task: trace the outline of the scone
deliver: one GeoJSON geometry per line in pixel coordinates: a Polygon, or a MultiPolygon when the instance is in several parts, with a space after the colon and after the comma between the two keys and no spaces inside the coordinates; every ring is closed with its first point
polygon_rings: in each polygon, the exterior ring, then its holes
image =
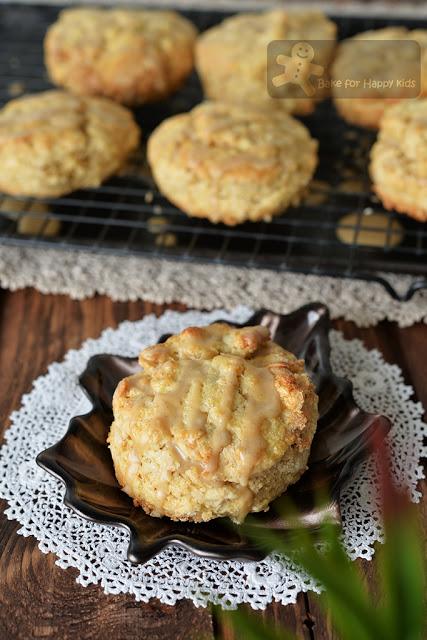
{"type": "Polygon", "coordinates": [[[306,114],[314,110],[315,99],[311,97],[301,97],[301,87],[291,83],[286,85],[286,98],[271,98],[267,89],[267,47],[273,40],[306,40],[331,41],[329,46],[323,43],[317,62],[327,69],[335,46],[336,25],[323,14],[315,11],[289,12],[278,9],[261,13],[243,13],[231,17],[200,35],[196,44],[196,66],[201,79],[206,97],[215,100],[223,100],[244,105],[250,104],[267,106],[272,109],[291,113],[306,114]]]}
{"type": "Polygon", "coordinates": [[[427,99],[404,101],[387,110],[382,120],[378,138],[371,151],[370,173],[373,181],[373,188],[387,209],[394,209],[421,221],[427,221],[427,99]]]}
{"type": "Polygon", "coordinates": [[[65,87],[77,94],[105,96],[124,104],[135,105],[159,100],[168,96],[181,86],[193,68],[193,50],[197,31],[191,22],[173,11],[156,11],[92,8],[73,8],[62,11],[57,22],[50,27],[45,38],[45,61],[50,77],[55,84],[65,87]]]}
{"type": "Polygon", "coordinates": [[[317,395],[302,362],[269,339],[268,329],[260,326],[237,329],[221,323],[202,328],[191,327],[161,343],[145,349],[139,359],[143,371],[122,380],[116,389],[113,400],[114,419],[108,439],[118,482],[135,503],[152,516],[199,522],[225,516],[240,523],[248,513],[267,510],[269,503],[300,477],[305,470],[317,421],[317,395]]]}
{"type": "Polygon", "coordinates": [[[297,204],[316,167],[317,161],[317,142],[311,138],[307,129],[290,115],[217,102],[205,102],[188,112],[165,120],[152,134],[148,142],[148,160],[158,186],[170,201],[191,216],[207,218],[211,221],[234,225],[245,221],[268,220],[291,205],[297,204]]]}
{"type": "Polygon", "coordinates": [[[363,86],[364,79],[381,80],[393,80],[413,77],[411,71],[417,61],[415,49],[411,52],[397,47],[397,42],[388,48],[384,47],[384,41],[416,40],[419,44],[421,49],[421,95],[427,95],[427,30],[420,29],[411,31],[403,27],[388,27],[383,29],[364,32],[342,42],[338,47],[336,57],[331,69],[331,74],[333,83],[332,88],[335,106],[342,117],[349,123],[368,128],[378,128],[382,115],[388,108],[408,95],[408,90],[400,87],[394,82],[393,87],[385,89],[372,88],[363,86]],[[353,78],[362,82],[357,97],[339,97],[339,90],[333,84],[342,79],[353,78]],[[367,45],[366,41],[378,41],[378,46],[373,42],[367,45]]]}
{"type": "Polygon", "coordinates": [[[81,188],[98,186],[105,179],[120,169],[129,153],[139,144],[139,130],[129,110],[109,100],[101,98],[80,98],[62,91],[47,91],[42,93],[26,96],[9,102],[0,112],[0,190],[8,194],[41,197],[57,197],[81,188]]]}

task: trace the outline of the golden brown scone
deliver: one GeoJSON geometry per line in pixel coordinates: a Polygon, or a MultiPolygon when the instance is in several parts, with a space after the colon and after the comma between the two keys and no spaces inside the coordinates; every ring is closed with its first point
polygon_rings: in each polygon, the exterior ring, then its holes
{"type": "MultiPolygon", "coordinates": [[[[331,69],[331,74],[333,82],[340,79],[353,78],[362,82],[364,78],[376,80],[395,80],[399,78],[408,78],[414,76],[411,72],[417,59],[405,50],[399,49],[393,43],[389,49],[385,48],[384,41],[416,40],[421,46],[421,95],[427,95],[427,30],[409,30],[403,27],[388,27],[383,29],[364,32],[342,42],[338,47],[336,57],[331,69]],[[366,40],[379,41],[377,51],[374,43],[366,46],[366,40]]],[[[338,90],[333,86],[332,91],[336,108],[342,117],[349,123],[368,128],[378,128],[383,113],[391,106],[408,96],[407,89],[402,89],[394,83],[393,87],[386,89],[373,88],[361,86],[358,90],[358,97],[351,98],[337,97],[338,90]]]]}
{"type": "Polygon", "coordinates": [[[71,8],[61,12],[58,21],[49,28],[45,40],[45,61],[51,78],[55,84],[63,86],[80,95],[94,95],[105,96],[125,104],[134,105],[160,100],[168,96],[181,86],[193,68],[193,49],[197,32],[193,24],[173,11],[157,11],[91,8],[71,8]]]}
{"type": "Polygon", "coordinates": [[[161,191],[177,206],[191,216],[207,218],[212,221],[233,225],[249,220],[269,219],[292,204],[297,204],[315,169],[317,162],[317,142],[311,138],[307,129],[290,115],[217,102],[205,102],[188,112],[165,120],[152,134],[148,142],[148,159],[155,179],[161,191]]]}
{"type": "Polygon", "coordinates": [[[101,98],[80,98],[62,91],[48,91],[38,94],[28,95],[10,102],[0,111],[0,190],[9,194],[42,197],[57,197],[80,188],[99,186],[102,181],[119,170],[130,152],[137,147],[139,140],[139,129],[130,112],[125,108],[109,100],[101,98]]]}
{"type": "Polygon", "coordinates": [[[139,356],[143,371],[122,380],[116,389],[113,400],[114,419],[108,439],[118,481],[125,492],[133,498],[135,504],[156,517],[167,516],[174,520],[205,521],[226,515],[238,523],[250,512],[267,510],[269,503],[299,478],[305,470],[318,417],[317,398],[313,385],[304,371],[304,363],[270,340],[268,329],[260,326],[237,329],[221,323],[204,327],[191,327],[161,343],[145,349],[139,356]]]}
{"type": "Polygon", "coordinates": [[[323,67],[327,68],[335,46],[336,32],[336,25],[320,12],[315,11],[289,12],[278,9],[261,13],[242,13],[226,19],[220,24],[201,34],[196,42],[196,66],[204,88],[205,96],[210,99],[227,101],[242,104],[263,105],[273,109],[290,113],[306,114],[312,112],[316,101],[312,98],[301,97],[301,88],[293,83],[286,86],[286,99],[271,98],[267,89],[267,47],[270,42],[276,40],[307,40],[332,41],[330,46],[323,46],[318,61],[323,67]]]}
{"type": "Polygon", "coordinates": [[[402,102],[387,110],[381,122],[381,126],[378,138],[371,151],[370,173],[373,181],[374,190],[378,195],[386,208],[396,210],[421,221],[427,221],[427,98],[402,102]]]}

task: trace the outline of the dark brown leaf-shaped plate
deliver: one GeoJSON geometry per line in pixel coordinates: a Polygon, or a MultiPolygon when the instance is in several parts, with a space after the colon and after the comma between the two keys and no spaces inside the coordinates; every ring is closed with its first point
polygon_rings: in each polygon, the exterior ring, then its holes
{"type": "MultiPolygon", "coordinates": [[[[227,519],[217,519],[208,523],[198,524],[174,522],[167,518],[153,518],[134,506],[131,499],[121,490],[116,480],[111,457],[106,441],[112,418],[112,396],[119,380],[139,370],[137,359],[105,354],[92,357],[80,378],[80,383],[93,403],[93,409],[87,414],[73,418],[65,435],[58,443],[38,455],[37,463],[66,483],[65,503],[80,515],[94,521],[124,527],[130,534],[128,557],[132,563],[143,563],[168,545],[179,545],[199,555],[219,559],[261,559],[264,554],[239,526],[234,525],[227,519]]],[[[265,310],[257,311],[245,325],[261,324],[269,327],[272,337],[276,342],[305,360],[306,368],[316,386],[319,397],[319,421],[311,452],[308,469],[299,482],[272,504],[268,512],[249,516],[246,522],[257,529],[257,535],[262,534],[262,529],[276,529],[289,536],[295,527],[295,516],[288,511],[289,497],[298,510],[298,525],[315,529],[327,518],[340,524],[339,497],[340,489],[349,478],[360,461],[370,454],[373,438],[384,437],[391,425],[386,417],[363,412],[354,402],[351,382],[335,375],[331,370],[329,337],[330,322],[327,308],[323,304],[315,303],[303,307],[288,315],[281,315],[265,310]],[[326,489],[328,498],[320,507],[316,499],[319,492],[326,489]]]]}

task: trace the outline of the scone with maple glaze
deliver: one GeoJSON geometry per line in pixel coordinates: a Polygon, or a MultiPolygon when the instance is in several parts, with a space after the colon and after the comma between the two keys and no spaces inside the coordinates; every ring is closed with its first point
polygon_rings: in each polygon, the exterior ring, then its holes
{"type": "Polygon", "coordinates": [[[128,105],[135,105],[159,100],[167,97],[181,86],[193,68],[193,52],[197,31],[192,23],[173,11],[158,11],[94,8],[71,8],[61,12],[58,20],[49,28],[45,40],[45,61],[50,76],[55,84],[63,86],[80,95],[102,95],[128,105]]]}
{"type": "Polygon", "coordinates": [[[217,102],[204,102],[189,112],[172,117],[162,122],[151,135],[148,142],[148,160],[155,180],[159,188],[169,200],[189,215],[233,225],[246,221],[269,220],[290,206],[298,203],[315,170],[317,163],[317,143],[310,135],[305,126],[287,114],[217,102]]]}
{"type": "Polygon", "coordinates": [[[198,522],[226,516],[240,523],[248,513],[267,510],[269,503],[299,478],[305,470],[317,422],[317,397],[312,383],[304,371],[304,363],[270,340],[268,329],[260,326],[237,329],[221,323],[202,328],[191,327],[161,343],[145,349],[140,355],[142,371],[122,380],[116,389],[113,400],[114,419],[108,439],[118,482],[135,503],[152,516],[198,522]]]}
{"type": "Polygon", "coordinates": [[[382,120],[378,140],[372,147],[370,169],[374,189],[386,208],[393,209],[406,214],[422,222],[427,222],[427,98],[402,102],[387,110],[382,120]]]}
{"type": "Polygon", "coordinates": [[[47,91],[37,94],[24,96],[8,103],[0,112],[0,190],[12,195],[43,197],[57,197],[81,188],[96,187],[104,180],[120,169],[131,151],[137,147],[139,142],[139,129],[130,112],[122,106],[104,98],[81,98],[62,91],[47,91]]]}
{"type": "Polygon", "coordinates": [[[421,95],[427,95],[427,30],[418,29],[411,31],[404,27],[388,27],[383,29],[367,31],[345,40],[339,44],[336,57],[332,66],[331,74],[334,82],[350,78],[361,81],[357,97],[341,97],[337,95],[340,90],[333,86],[334,103],[339,113],[347,122],[363,127],[378,128],[383,114],[393,105],[408,96],[408,90],[400,87],[396,80],[403,78],[412,78],[419,63],[419,56],[421,52],[421,82],[420,91],[421,95]],[[390,80],[393,84],[387,89],[374,88],[370,85],[365,86],[365,78],[375,81],[390,80]],[[420,46],[420,52],[416,49],[399,49],[399,41],[416,41],[420,46]],[[366,41],[370,41],[368,46],[366,41]]]}
{"type": "Polygon", "coordinates": [[[196,42],[196,67],[202,82],[206,98],[237,103],[243,105],[259,105],[283,112],[305,114],[312,112],[316,102],[315,98],[305,96],[298,84],[288,83],[282,91],[285,97],[278,99],[270,97],[267,88],[267,47],[272,41],[315,40],[323,42],[316,54],[316,63],[327,69],[335,47],[336,25],[322,13],[317,11],[287,11],[277,9],[260,13],[242,13],[231,17],[201,34],[196,42]]]}

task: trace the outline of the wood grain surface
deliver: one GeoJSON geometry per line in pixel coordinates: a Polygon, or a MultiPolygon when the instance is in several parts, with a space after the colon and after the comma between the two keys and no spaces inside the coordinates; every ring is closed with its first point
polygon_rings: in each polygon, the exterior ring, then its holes
{"type": "MultiPolygon", "coordinates": [[[[98,585],[85,588],[75,582],[77,571],[57,568],[53,554],[46,556],[39,551],[35,539],[17,536],[18,523],[10,522],[1,512],[0,519],[0,640],[8,640],[36,638],[51,639],[103,640],[110,638],[117,640],[244,640],[225,624],[220,615],[213,615],[209,609],[198,609],[189,601],[181,601],[173,607],[153,601],[148,604],[137,603],[130,595],[106,596],[98,585]]],[[[136,320],[148,313],[161,314],[165,307],[142,302],[114,303],[104,296],[82,301],[74,301],[64,296],[43,295],[29,289],[14,293],[0,290],[0,412],[2,429],[7,428],[9,413],[19,407],[21,394],[30,391],[33,379],[45,372],[49,362],[61,359],[69,348],[78,348],[84,339],[98,336],[104,328],[114,327],[123,320],[136,320]]],[[[387,360],[400,366],[408,383],[413,385],[419,400],[427,407],[427,327],[419,325],[400,330],[395,324],[383,323],[375,328],[359,329],[350,322],[336,321],[335,325],[348,338],[359,337],[368,348],[378,348],[387,360]]],[[[284,607],[275,603],[256,615],[268,618],[277,628],[283,624],[303,640],[335,640],[328,618],[322,613],[314,595],[300,595],[295,605],[284,607]]],[[[368,581],[374,572],[374,563],[360,563],[368,581]]],[[[426,522],[426,501],[420,507],[420,512],[426,522]]],[[[183,310],[181,305],[171,305],[167,308],[183,310]]],[[[6,503],[1,502],[2,512],[6,503]]]]}

